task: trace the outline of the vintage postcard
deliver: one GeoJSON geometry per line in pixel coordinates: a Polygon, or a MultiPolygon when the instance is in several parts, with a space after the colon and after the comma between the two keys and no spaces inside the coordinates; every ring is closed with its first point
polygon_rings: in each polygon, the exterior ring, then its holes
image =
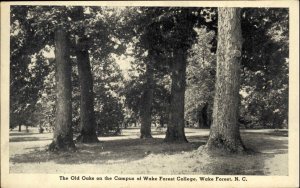
{"type": "Polygon", "coordinates": [[[299,1],[78,1],[44,2],[1,2],[1,188],[22,187],[117,187],[121,188],[146,187],[299,187],[299,1]]]}

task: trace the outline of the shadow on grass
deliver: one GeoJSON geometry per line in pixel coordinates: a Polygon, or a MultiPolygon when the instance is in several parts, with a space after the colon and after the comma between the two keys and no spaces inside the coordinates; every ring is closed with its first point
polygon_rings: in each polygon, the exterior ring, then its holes
{"type": "MultiPolygon", "coordinates": [[[[171,158],[178,161],[179,168],[176,172],[182,173],[186,171],[186,174],[200,174],[223,175],[272,175],[273,165],[279,173],[282,167],[278,168],[273,164],[275,159],[279,159],[275,157],[279,155],[280,164],[283,164],[283,169],[287,168],[288,163],[286,155],[279,154],[287,154],[288,150],[288,140],[284,134],[280,135],[275,135],[270,132],[242,132],[241,135],[243,141],[247,148],[254,150],[256,152],[249,154],[227,154],[216,157],[210,156],[206,156],[197,151],[198,147],[206,143],[208,136],[186,136],[190,143],[164,143],[162,138],[145,139],[131,138],[127,138],[116,140],[103,141],[95,144],[76,144],[78,150],[72,153],[68,152],[52,153],[45,151],[46,147],[28,147],[23,149],[28,150],[34,150],[27,153],[15,155],[10,157],[10,162],[15,163],[38,163],[51,161],[57,164],[121,164],[146,159],[149,168],[163,168],[163,165],[167,165],[171,158]],[[148,161],[156,163],[153,167],[148,161]],[[266,161],[271,161],[271,167],[266,161]]],[[[279,175],[286,175],[286,170],[279,175]]],[[[279,164],[276,160],[274,164],[279,164]]]]}
{"type": "Polygon", "coordinates": [[[272,136],[288,137],[288,130],[286,129],[276,129],[278,130],[274,129],[241,129],[241,132],[244,133],[253,133],[261,135],[272,136]]]}
{"type": "Polygon", "coordinates": [[[17,136],[32,135],[40,135],[43,133],[35,133],[21,132],[11,132],[10,131],[9,136],[17,136]]]}
{"type": "MultiPolygon", "coordinates": [[[[286,137],[285,134],[281,134],[284,136],[275,135],[278,133],[241,133],[241,136],[244,144],[247,149],[253,150],[254,154],[257,153],[279,154],[287,153],[288,145],[288,140],[286,139],[280,139],[286,137]]],[[[197,141],[204,142],[204,145],[208,139],[208,136],[189,136],[188,138],[189,142],[197,141]]]]}
{"type": "Polygon", "coordinates": [[[269,154],[282,154],[287,153],[288,145],[288,141],[285,136],[278,136],[271,133],[264,133],[266,134],[258,133],[254,133],[256,134],[250,133],[244,133],[240,136],[242,136],[243,141],[247,148],[251,149],[257,152],[269,154]]]}
{"type": "Polygon", "coordinates": [[[50,138],[34,137],[11,137],[13,138],[9,138],[9,142],[20,142],[35,141],[40,141],[51,140],[50,138]]]}
{"type": "MultiPolygon", "coordinates": [[[[271,173],[267,171],[268,167],[266,167],[265,161],[269,160],[279,154],[288,154],[288,142],[284,135],[280,136],[275,135],[271,133],[261,134],[263,133],[242,133],[241,137],[246,147],[247,148],[254,151],[254,152],[247,154],[227,154],[215,156],[209,156],[207,160],[208,164],[203,166],[199,166],[195,165],[195,167],[192,171],[196,173],[205,171],[207,174],[218,175],[267,175],[271,173]]],[[[207,137],[191,136],[188,140],[207,140],[207,137]]],[[[283,164],[287,166],[289,161],[282,161],[283,164]]],[[[201,153],[198,157],[202,158],[201,153]]]]}
{"type": "Polygon", "coordinates": [[[76,144],[77,151],[72,153],[68,152],[52,153],[38,147],[29,149],[36,149],[33,151],[28,153],[12,156],[10,159],[11,162],[16,163],[34,163],[52,161],[59,164],[79,164],[83,163],[98,164],[103,164],[112,162],[115,163],[122,163],[142,159],[151,154],[161,154],[170,155],[180,153],[184,151],[190,151],[195,150],[201,145],[205,144],[205,139],[202,140],[192,141],[188,143],[164,143],[162,138],[155,138],[151,139],[127,139],[108,141],[103,141],[99,143],[91,144],[76,144]]]}

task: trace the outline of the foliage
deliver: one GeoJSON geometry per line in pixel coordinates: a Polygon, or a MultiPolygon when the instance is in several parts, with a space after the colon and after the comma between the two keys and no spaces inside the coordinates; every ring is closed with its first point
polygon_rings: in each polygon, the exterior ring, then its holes
{"type": "Polygon", "coordinates": [[[213,40],[215,33],[212,31],[208,32],[203,28],[197,30],[198,35],[196,43],[192,47],[189,52],[188,64],[187,71],[187,86],[185,98],[185,120],[189,122],[189,124],[196,125],[199,121],[199,114],[204,107],[204,106],[208,105],[210,111],[209,115],[211,115],[212,105],[213,104],[214,88],[216,61],[215,54],[211,52],[212,50],[212,46],[209,42],[213,40]]]}
{"type": "MultiPolygon", "coordinates": [[[[55,6],[17,6],[12,8],[11,41],[11,78],[15,79],[11,81],[11,126],[15,126],[21,123],[26,124],[27,118],[29,121],[31,116],[38,116],[40,121],[33,123],[30,120],[30,125],[39,124],[50,130],[53,129],[53,125],[55,118],[55,92],[55,70],[53,65],[55,61],[51,59],[47,60],[43,55],[43,52],[53,52],[53,33],[57,25],[63,25],[68,31],[70,35],[70,44],[72,48],[75,42],[77,33],[84,27],[91,52],[91,57],[94,62],[101,63],[113,53],[121,53],[124,49],[120,41],[115,37],[122,34],[113,31],[115,27],[119,27],[123,24],[119,20],[117,15],[119,11],[114,12],[114,9],[102,7],[84,7],[85,11],[85,21],[79,21],[76,14],[77,7],[55,6]],[[39,108],[36,114],[32,113],[39,108]],[[32,60],[34,55],[36,61],[32,60]]],[[[72,77],[72,83],[73,89],[72,93],[73,119],[74,131],[78,130],[79,120],[79,112],[80,96],[78,82],[78,74],[76,68],[76,61],[73,57],[75,50],[72,50],[73,55],[71,57],[73,66],[72,77]]],[[[104,74],[119,74],[114,70],[105,70],[104,74]]],[[[101,87],[106,84],[110,84],[111,80],[100,80],[106,83],[100,83],[101,87]]],[[[106,101],[102,97],[101,101],[106,101]]],[[[112,87],[111,91],[116,89],[112,87]]]]}
{"type": "Polygon", "coordinates": [[[40,95],[39,91],[43,84],[43,79],[48,73],[47,63],[42,54],[42,46],[41,44],[43,40],[37,36],[31,26],[35,21],[27,17],[28,12],[32,9],[28,6],[24,6],[21,8],[15,6],[11,8],[11,17],[10,60],[11,62],[10,69],[10,118],[11,123],[9,127],[13,128],[20,124],[30,125],[34,122],[33,112],[35,112],[35,106],[40,95]]]}
{"type": "Polygon", "coordinates": [[[122,96],[121,92],[123,87],[123,76],[121,71],[118,65],[111,59],[107,59],[101,63],[94,61],[93,66],[94,81],[95,103],[95,107],[96,121],[98,126],[97,130],[99,135],[107,135],[112,132],[117,134],[121,133],[117,131],[119,131],[124,120],[124,113],[122,101],[122,96]]]}
{"type": "MultiPolygon", "coordinates": [[[[126,113],[128,114],[127,121],[131,123],[135,123],[140,117],[140,109],[143,108],[142,103],[142,93],[145,87],[146,87],[144,79],[144,74],[142,74],[137,77],[135,77],[125,81],[125,85],[122,94],[125,98],[124,104],[130,112],[126,113]]],[[[170,98],[170,77],[166,76],[162,78],[156,78],[153,87],[153,102],[151,111],[152,117],[152,121],[155,122],[159,121],[161,123],[167,123],[168,115],[168,109],[170,98]]]]}
{"type": "Polygon", "coordinates": [[[242,23],[242,27],[244,39],[242,62],[243,66],[242,73],[242,91],[243,95],[241,113],[241,121],[248,127],[281,128],[286,127],[288,118],[288,65],[289,61],[288,38],[288,9],[283,8],[279,9],[270,9],[244,9],[242,23]]]}
{"type": "Polygon", "coordinates": [[[98,135],[103,135],[101,136],[108,135],[118,135],[122,132],[120,132],[121,126],[124,120],[124,116],[123,107],[122,105],[117,98],[110,95],[107,95],[107,97],[103,99],[102,107],[101,111],[96,113],[97,125],[98,125],[97,129],[98,135]]]}

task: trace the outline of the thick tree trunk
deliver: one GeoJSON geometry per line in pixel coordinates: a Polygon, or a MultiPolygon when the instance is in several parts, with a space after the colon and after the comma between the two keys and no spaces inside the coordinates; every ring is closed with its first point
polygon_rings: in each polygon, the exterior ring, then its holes
{"type": "Polygon", "coordinates": [[[69,50],[68,37],[64,29],[61,27],[55,31],[55,50],[56,72],[57,98],[56,115],[54,135],[53,142],[50,144],[49,149],[51,151],[56,151],[56,150],[60,151],[75,150],[75,145],[73,141],[72,124],[72,115],[71,92],[71,66],[69,56],[69,50]]]}
{"type": "Polygon", "coordinates": [[[21,132],[21,125],[19,125],[19,127],[18,131],[21,132]]]}
{"type": "Polygon", "coordinates": [[[174,61],[172,65],[172,73],[171,80],[172,78],[171,93],[171,97],[169,113],[169,123],[168,121],[166,136],[164,140],[166,142],[187,142],[187,141],[184,130],[184,101],[186,80],[186,53],[182,50],[180,49],[174,57],[174,61]]]}
{"type": "Polygon", "coordinates": [[[151,131],[151,112],[153,96],[153,70],[151,64],[148,63],[146,66],[146,84],[142,98],[142,103],[143,105],[141,107],[141,125],[140,134],[141,132],[140,138],[152,138],[151,131]]]}
{"type": "Polygon", "coordinates": [[[94,109],[94,102],[93,85],[93,81],[90,64],[88,51],[84,49],[78,49],[76,53],[77,59],[78,70],[80,86],[81,99],[80,102],[80,134],[77,138],[77,141],[85,143],[90,143],[97,142],[99,141],[96,134],[96,123],[94,109]]]}
{"type": "MultiPolygon", "coordinates": [[[[85,29],[86,28],[82,27],[77,30],[76,51],[77,63],[78,69],[80,88],[81,99],[80,100],[80,134],[76,140],[83,143],[92,143],[99,142],[96,133],[96,124],[94,108],[93,80],[92,74],[91,72],[91,68],[88,49],[89,49],[88,40],[85,36],[85,29]]],[[[80,21],[84,21],[84,12],[83,7],[76,7],[76,16],[75,20],[80,21]]]]}
{"type": "Polygon", "coordinates": [[[213,112],[213,120],[209,138],[205,148],[209,151],[214,151],[219,150],[223,152],[241,152],[245,150],[240,135],[238,123],[239,99],[240,75],[240,63],[242,47],[242,41],[240,17],[240,9],[236,8],[218,8],[218,37],[217,60],[217,70],[214,101],[213,112]]]}

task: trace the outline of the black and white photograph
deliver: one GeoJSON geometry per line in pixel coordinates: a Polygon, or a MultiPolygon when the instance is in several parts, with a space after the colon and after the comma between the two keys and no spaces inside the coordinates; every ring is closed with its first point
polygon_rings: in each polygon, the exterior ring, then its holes
{"type": "MultiPolygon", "coordinates": [[[[199,187],[203,183],[209,187],[209,182],[222,183],[224,187],[244,186],[247,182],[265,187],[257,182],[250,182],[252,177],[268,178],[273,176],[294,179],[290,183],[300,183],[295,174],[299,174],[299,163],[292,159],[299,157],[299,148],[293,148],[299,135],[299,93],[293,89],[296,80],[291,79],[299,62],[291,52],[291,43],[296,44],[291,38],[291,6],[242,6],[219,6],[215,4],[202,6],[196,3],[172,5],[142,3],[98,4],[72,3],[61,4],[12,4],[4,6],[9,15],[6,44],[1,40],[1,54],[4,44],[7,49],[8,62],[1,60],[1,75],[5,70],[8,78],[6,88],[1,77],[1,90],[7,90],[7,98],[1,94],[1,117],[7,119],[4,124],[1,118],[1,136],[6,135],[1,141],[1,156],[7,155],[7,163],[0,168],[7,166],[7,176],[14,175],[50,176],[60,183],[93,181],[93,187],[101,187],[101,183],[111,181],[120,183],[117,187],[132,187],[130,182],[142,182],[148,187],[165,187],[152,182],[188,187],[199,187]],[[2,115],[4,108],[8,116],[2,115]],[[7,107],[2,107],[6,99],[7,107]]],[[[293,46],[292,51],[299,50],[298,46],[293,46]]],[[[1,181],[9,180],[2,176],[1,181]]],[[[13,184],[6,183],[4,188],[13,184]]]]}

